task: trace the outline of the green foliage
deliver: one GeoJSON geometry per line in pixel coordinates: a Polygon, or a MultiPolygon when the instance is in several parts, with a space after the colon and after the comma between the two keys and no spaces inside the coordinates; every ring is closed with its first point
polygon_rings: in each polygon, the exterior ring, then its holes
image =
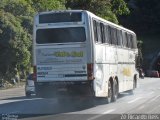
{"type": "Polygon", "coordinates": [[[64,7],[65,1],[63,0],[31,0],[33,1],[29,0],[28,0],[32,6],[35,10],[40,12],[41,11],[46,11],[57,10],[60,9],[58,10],[62,9],[65,9],[65,5],[64,7]]]}
{"type": "Polygon", "coordinates": [[[125,0],[129,3],[128,4],[130,10],[130,14],[127,16],[123,16],[119,17],[120,23],[124,25],[126,27],[133,30],[137,33],[139,39],[140,38],[143,42],[142,51],[144,58],[144,68],[149,68],[149,66],[155,54],[156,55],[160,50],[160,46],[159,48],[160,42],[159,43],[160,35],[159,37],[160,29],[160,0],[125,0]]]}
{"type": "Polygon", "coordinates": [[[13,77],[15,73],[15,69],[21,70],[19,66],[23,66],[23,68],[27,68],[30,61],[30,54],[29,50],[28,50],[31,45],[31,38],[23,28],[18,18],[9,13],[3,12],[5,11],[0,11],[0,26],[1,30],[0,37],[0,69],[1,74],[8,78],[13,77]]]}
{"type": "Polygon", "coordinates": [[[113,0],[111,1],[112,5],[112,9],[113,13],[115,13],[117,15],[128,15],[130,12],[128,7],[127,6],[127,5],[124,0],[113,0]]]}
{"type": "Polygon", "coordinates": [[[19,17],[20,19],[21,25],[31,36],[33,32],[33,17],[31,16],[21,16],[19,17]]]}
{"type": "Polygon", "coordinates": [[[24,75],[29,69],[30,71],[31,61],[31,52],[32,46],[31,48],[32,41],[33,17],[34,16],[36,12],[47,11],[55,10],[72,9],[81,9],[88,10],[99,16],[104,18],[115,23],[118,23],[117,16],[117,15],[128,14],[128,9],[124,1],[122,0],[100,0],[102,1],[96,0],[0,0],[0,73],[0,77],[4,76],[2,77],[9,79],[15,76],[15,74],[19,73],[23,73],[24,75]]]}
{"type": "Polygon", "coordinates": [[[134,30],[135,31],[140,35],[145,34],[153,34],[157,33],[157,35],[160,31],[160,22],[159,24],[160,16],[160,1],[158,0],[128,0],[128,4],[131,12],[131,14],[127,16],[120,17],[120,22],[127,27],[134,30]]]}
{"type": "Polygon", "coordinates": [[[103,18],[115,23],[118,24],[117,15],[121,15],[130,13],[129,12],[129,8],[128,10],[126,3],[125,4],[124,0],[100,0],[102,1],[96,0],[66,0],[66,7],[68,8],[75,9],[79,9],[88,10],[101,17],[103,17],[103,18]]]}
{"type": "Polygon", "coordinates": [[[31,63],[31,51],[32,37],[33,21],[33,17],[36,12],[50,10],[61,9],[65,9],[65,1],[63,0],[34,0],[0,0],[0,59],[0,77],[10,79],[16,75],[17,73],[21,73],[25,74],[29,69],[30,71],[31,63]]]}
{"type": "Polygon", "coordinates": [[[30,4],[29,4],[24,0],[6,0],[6,5],[5,3],[4,11],[11,13],[15,16],[30,16],[34,15],[34,11],[30,4]]]}

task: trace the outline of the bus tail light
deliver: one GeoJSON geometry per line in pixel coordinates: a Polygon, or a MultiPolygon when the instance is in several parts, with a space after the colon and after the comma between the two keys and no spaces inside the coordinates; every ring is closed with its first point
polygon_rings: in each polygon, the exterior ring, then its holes
{"type": "Polygon", "coordinates": [[[87,70],[88,80],[94,80],[93,72],[94,70],[93,64],[87,64],[87,70]]]}
{"type": "Polygon", "coordinates": [[[33,68],[33,80],[36,81],[37,81],[37,67],[35,65],[33,68]]]}

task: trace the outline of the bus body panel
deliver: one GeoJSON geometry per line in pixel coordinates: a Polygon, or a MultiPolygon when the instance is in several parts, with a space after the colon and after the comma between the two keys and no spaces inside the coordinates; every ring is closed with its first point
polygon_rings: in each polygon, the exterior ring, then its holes
{"type": "Polygon", "coordinates": [[[62,47],[62,45],[61,44],[61,48],[40,48],[36,50],[36,55],[37,61],[36,59],[37,67],[37,82],[60,81],[72,81],[83,80],[87,80],[87,62],[86,48],[84,47],[67,47],[66,45],[62,47]]]}
{"type": "MultiPolygon", "coordinates": [[[[36,86],[37,91],[44,91],[43,85],[45,85],[45,88],[54,88],[53,92],[65,88],[69,90],[74,91],[78,94],[79,93],[88,93],[93,96],[98,97],[108,97],[108,82],[110,79],[117,80],[118,84],[119,92],[121,92],[133,89],[133,84],[134,76],[137,74],[135,66],[135,57],[137,53],[137,48],[133,49],[127,48],[121,45],[114,45],[110,43],[100,43],[95,40],[94,30],[93,23],[93,19],[97,20],[101,23],[113,27],[117,30],[122,30],[128,34],[136,35],[133,32],[120,26],[114,24],[101,18],[96,16],[88,11],[68,10],[70,11],[62,11],[58,12],[54,11],[50,12],[40,13],[35,16],[35,21],[33,41],[33,54],[34,66],[36,66],[37,77],[36,86]],[[75,27],[81,28],[79,27],[84,27],[86,40],[81,42],[77,42],[67,40],[71,42],[59,43],[43,43],[39,44],[36,40],[37,31],[42,29],[46,29],[63,32],[68,28],[77,28],[75,27]],[[69,13],[82,12],[82,21],[78,22],[69,22],[51,23],[39,24],[39,15],[43,14],[62,13],[69,13]],[[89,80],[88,75],[88,71],[90,71],[92,76],[92,80],[89,80]],[[89,64],[89,69],[87,68],[89,64]],[[83,90],[83,92],[80,91],[83,90]]],[[[62,34],[58,37],[63,37],[63,39],[67,38],[66,31],[62,34]]],[[[73,36],[74,40],[76,41],[76,37],[79,38],[78,34],[76,32],[77,36],[73,36]]],[[[44,32],[39,32],[41,36],[44,32]]],[[[39,37],[40,40],[43,37],[39,37]]],[[[50,36],[53,38],[55,36],[50,36]]]]}
{"type": "Polygon", "coordinates": [[[136,53],[135,50],[130,50],[122,48],[118,48],[118,51],[117,48],[115,46],[111,46],[107,45],[96,44],[95,47],[95,78],[94,83],[95,95],[101,97],[103,96],[104,98],[108,93],[108,84],[107,84],[111,76],[112,77],[118,77],[119,85],[119,92],[122,92],[133,89],[133,81],[136,69],[135,68],[135,57],[136,53]]]}

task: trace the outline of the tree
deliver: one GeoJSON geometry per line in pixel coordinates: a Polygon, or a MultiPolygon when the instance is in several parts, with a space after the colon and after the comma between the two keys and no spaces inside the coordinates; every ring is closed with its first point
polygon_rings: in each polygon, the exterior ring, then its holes
{"type": "Polygon", "coordinates": [[[112,0],[111,2],[112,6],[113,7],[111,7],[114,14],[119,15],[128,15],[130,12],[128,7],[127,6],[126,2],[123,0],[112,0]]]}
{"type": "Polygon", "coordinates": [[[31,46],[32,40],[31,38],[33,26],[33,16],[34,16],[36,12],[50,10],[61,9],[65,9],[64,2],[65,4],[64,0],[36,0],[0,0],[0,59],[0,75],[8,79],[14,77],[17,72],[25,71],[29,70],[29,68],[31,65],[31,46]]]}
{"type": "Polygon", "coordinates": [[[66,0],[66,8],[77,9],[89,10],[90,11],[99,16],[104,18],[105,19],[118,24],[117,15],[121,15],[130,13],[129,12],[129,8],[128,10],[126,3],[122,0],[100,0],[102,1],[96,0],[66,0]]]}
{"type": "Polygon", "coordinates": [[[0,13],[0,27],[1,31],[0,36],[0,69],[1,75],[2,73],[5,77],[9,78],[13,77],[16,73],[15,72],[16,69],[20,71],[21,66],[26,69],[28,66],[30,62],[30,56],[29,47],[31,46],[31,42],[30,40],[31,38],[23,28],[18,18],[9,13],[7,13],[1,10],[0,13]]]}
{"type": "Polygon", "coordinates": [[[8,12],[14,15],[15,16],[33,16],[35,12],[31,5],[26,2],[28,1],[22,0],[6,0],[6,2],[3,9],[4,9],[5,12],[8,12]]]}
{"type": "Polygon", "coordinates": [[[31,39],[33,24],[33,17],[37,11],[38,12],[44,11],[59,10],[68,9],[83,9],[88,10],[103,18],[118,24],[117,16],[121,15],[126,14],[128,13],[128,9],[126,3],[122,0],[100,0],[102,1],[96,0],[44,0],[0,0],[0,59],[0,75],[2,75],[9,78],[13,77],[16,73],[16,72],[25,71],[31,66],[31,49],[32,39],[31,39]]]}
{"type": "Polygon", "coordinates": [[[125,26],[129,28],[134,30],[135,31],[139,34],[158,33],[160,32],[160,21],[159,23],[160,17],[160,1],[158,0],[128,0],[128,4],[131,12],[131,14],[127,16],[124,16],[120,17],[120,22],[125,26]]]}
{"type": "Polygon", "coordinates": [[[32,7],[36,10],[34,11],[42,12],[40,11],[45,11],[58,10],[65,9],[65,5],[64,7],[65,3],[65,1],[63,0],[34,0],[30,1],[32,0],[27,0],[30,5],[31,3],[32,7]]]}

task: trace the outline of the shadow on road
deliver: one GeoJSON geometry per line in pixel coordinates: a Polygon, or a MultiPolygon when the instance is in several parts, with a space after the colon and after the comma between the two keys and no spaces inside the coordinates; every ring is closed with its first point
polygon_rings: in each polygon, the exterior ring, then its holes
{"type": "Polygon", "coordinates": [[[124,92],[118,95],[118,97],[119,99],[127,96],[131,96],[135,94],[131,91],[126,91],[128,92],[124,92]]]}
{"type": "MultiPolygon", "coordinates": [[[[81,98],[63,98],[59,99],[55,98],[36,98],[35,96],[28,98],[24,96],[20,97],[16,97],[0,100],[0,114],[13,114],[18,115],[19,120],[20,119],[23,118],[38,117],[46,115],[53,115],[66,113],[73,112],[81,111],[83,110],[92,108],[99,105],[107,104],[105,100],[99,99],[97,100],[81,98]]],[[[130,95],[128,94],[120,94],[120,98],[130,95]]]]}

